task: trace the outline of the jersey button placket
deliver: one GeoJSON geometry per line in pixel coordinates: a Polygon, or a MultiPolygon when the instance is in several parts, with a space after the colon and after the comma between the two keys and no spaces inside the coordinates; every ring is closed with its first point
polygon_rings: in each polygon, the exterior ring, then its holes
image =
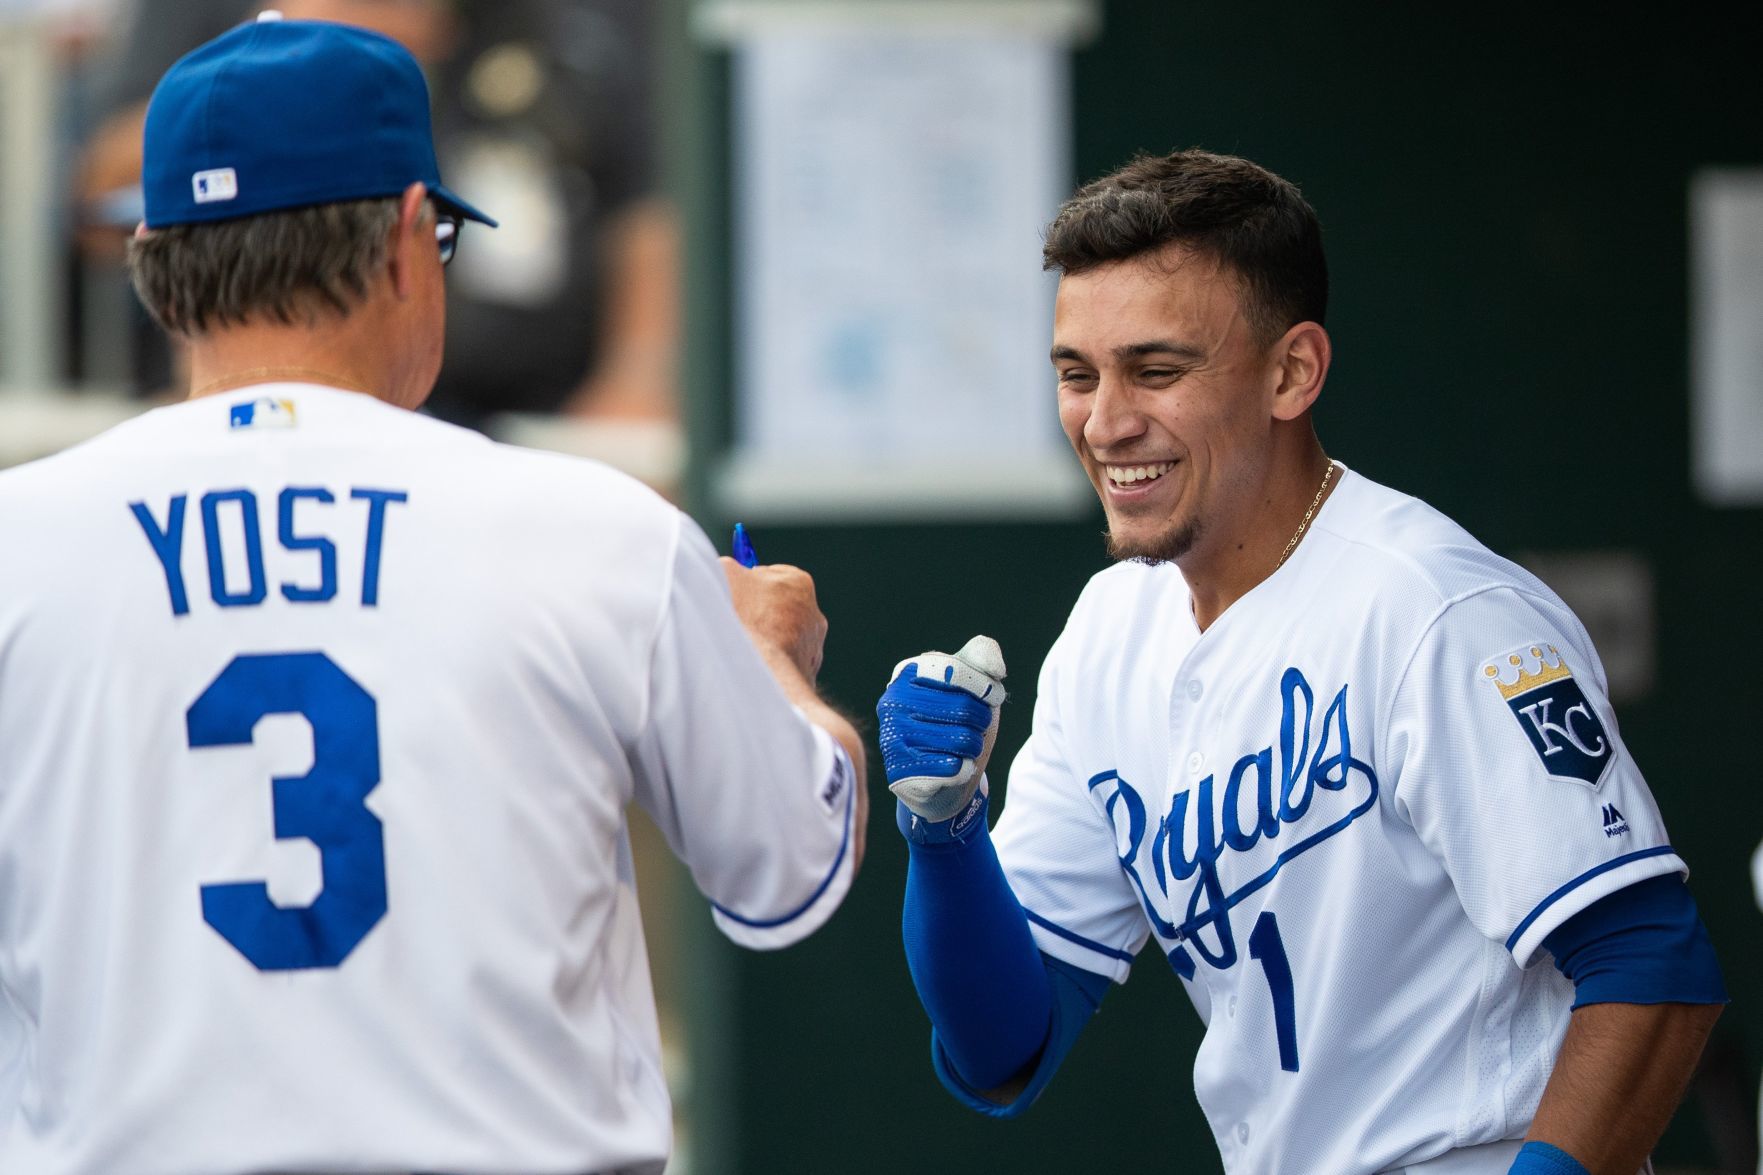
{"type": "MultiPolygon", "coordinates": [[[[1194,694],[1193,681],[1187,678],[1185,661],[1178,671],[1169,695],[1169,732],[1168,771],[1163,799],[1163,821],[1172,809],[1174,796],[1192,787],[1205,759],[1199,749],[1192,749],[1183,757],[1182,748],[1189,741],[1187,731],[1198,731],[1198,723],[1193,721],[1189,712],[1194,694]]],[[[1166,893],[1164,916],[1177,926],[1183,921],[1180,911],[1182,904],[1173,879],[1166,893]]],[[[1172,827],[1167,830],[1170,837],[1180,838],[1182,829],[1172,827]]],[[[1201,982],[1207,981],[1202,968],[1201,982]]]]}

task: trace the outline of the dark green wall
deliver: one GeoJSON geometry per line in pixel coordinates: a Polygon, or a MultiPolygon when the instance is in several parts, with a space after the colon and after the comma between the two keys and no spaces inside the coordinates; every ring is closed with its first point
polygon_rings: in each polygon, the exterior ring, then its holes
{"type": "MultiPolygon", "coordinates": [[[[1763,1053],[1763,954],[1746,861],[1763,832],[1759,747],[1763,510],[1709,510],[1689,490],[1685,182],[1701,164],[1763,165],[1763,14],[1726,12],[1717,24],[1693,6],[1652,7],[1643,25],[1606,9],[1590,24],[1516,8],[1460,17],[1416,6],[1119,2],[1107,4],[1102,40],[1076,56],[1077,168],[1086,177],[1111,169],[1136,151],[1195,145],[1248,155],[1299,182],[1322,215],[1334,276],[1335,367],[1318,419],[1326,447],[1359,470],[1441,506],[1498,551],[1630,548],[1650,560],[1658,583],[1659,688],[1619,712],[1625,737],[1652,782],[1723,958],[1736,1002],[1718,1030],[1711,1067],[1662,1148],[1661,1158],[1735,1170],[1763,1053]]],[[[961,1111],[936,1086],[897,936],[904,856],[875,763],[870,858],[846,907],[819,937],[780,956],[753,956],[713,946],[733,983],[720,1006],[730,1095],[699,1145],[705,1169],[749,1172],[1216,1171],[1219,1165],[1188,1077],[1199,1024],[1176,980],[1152,955],[1110,999],[1054,1086],[1026,1120],[1001,1125],[961,1111]]],[[[1015,691],[998,749],[1004,763],[1025,735],[1036,668],[1083,581],[1101,566],[1098,517],[1081,525],[769,528],[759,536],[764,557],[812,569],[832,626],[822,684],[832,697],[864,715],[897,658],[985,631],[1003,641],[1015,691]]],[[[727,430],[726,61],[704,53],[686,91],[697,129],[675,156],[692,226],[693,439],[714,446],[727,430]]]]}

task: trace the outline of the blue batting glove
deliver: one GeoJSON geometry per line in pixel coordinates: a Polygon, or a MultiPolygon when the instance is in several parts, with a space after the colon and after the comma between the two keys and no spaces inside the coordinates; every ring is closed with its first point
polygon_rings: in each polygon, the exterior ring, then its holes
{"type": "Polygon", "coordinates": [[[933,826],[960,818],[965,825],[982,806],[974,805],[999,722],[999,709],[1007,696],[1002,683],[1006,668],[996,641],[977,635],[954,655],[931,651],[900,663],[877,706],[881,748],[889,788],[917,821],[933,826]]]}

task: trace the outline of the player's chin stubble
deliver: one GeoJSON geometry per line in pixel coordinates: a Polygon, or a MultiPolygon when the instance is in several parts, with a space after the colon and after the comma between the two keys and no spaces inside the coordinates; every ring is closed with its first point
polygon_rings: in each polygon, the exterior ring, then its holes
{"type": "Polygon", "coordinates": [[[1152,565],[1176,561],[1189,552],[1195,544],[1201,532],[1199,521],[1193,521],[1186,524],[1173,526],[1151,538],[1136,541],[1120,539],[1111,529],[1104,533],[1107,553],[1114,561],[1132,561],[1152,565]]]}

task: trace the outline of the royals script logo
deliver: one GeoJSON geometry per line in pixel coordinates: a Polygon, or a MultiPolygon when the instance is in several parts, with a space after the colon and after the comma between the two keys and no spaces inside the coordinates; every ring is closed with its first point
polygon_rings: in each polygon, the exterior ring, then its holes
{"type": "Polygon", "coordinates": [[[1285,863],[1344,830],[1376,803],[1379,782],[1371,765],[1353,756],[1344,684],[1317,720],[1315,694],[1300,669],[1287,668],[1279,682],[1280,716],[1277,742],[1237,758],[1220,788],[1217,775],[1209,775],[1173,796],[1169,809],[1152,828],[1143,795],[1115,771],[1102,772],[1088,781],[1091,792],[1113,823],[1121,866],[1137,889],[1150,922],[1178,973],[1192,979],[1197,968],[1188,947],[1215,968],[1230,968],[1239,957],[1230,911],[1270,881],[1285,863]]]}

